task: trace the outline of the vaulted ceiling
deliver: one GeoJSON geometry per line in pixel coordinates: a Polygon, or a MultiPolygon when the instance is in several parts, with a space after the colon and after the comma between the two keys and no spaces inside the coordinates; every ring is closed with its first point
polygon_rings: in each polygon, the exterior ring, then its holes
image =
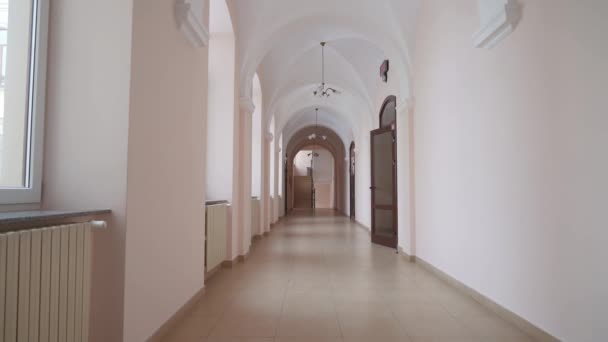
{"type": "Polygon", "coordinates": [[[400,79],[396,92],[406,95],[409,91],[409,67],[410,63],[408,42],[413,34],[420,0],[306,0],[257,0],[253,1],[229,0],[229,5],[237,33],[238,69],[242,94],[250,94],[253,75],[257,73],[261,82],[264,121],[267,126],[274,115],[278,131],[282,131],[289,141],[289,136],[303,127],[314,124],[314,108],[320,108],[319,123],[336,131],[345,142],[366,129],[375,115],[375,102],[380,84],[378,70],[383,59],[390,59],[392,72],[400,79]],[[325,52],[326,83],[342,92],[327,99],[316,98],[311,94],[321,81],[321,41],[327,41],[325,52]]]}

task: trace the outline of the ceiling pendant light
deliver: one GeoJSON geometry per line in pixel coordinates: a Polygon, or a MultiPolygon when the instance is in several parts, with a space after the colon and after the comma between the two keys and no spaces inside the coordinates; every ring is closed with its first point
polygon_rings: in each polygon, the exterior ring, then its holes
{"type": "Polygon", "coordinates": [[[324,50],[326,43],[327,42],[321,42],[320,45],[321,45],[322,55],[322,80],[320,85],[313,91],[313,95],[321,98],[325,98],[329,97],[334,94],[340,94],[340,91],[330,87],[327,87],[325,83],[325,77],[324,54],[324,50]]]}
{"type": "MultiPolygon", "coordinates": [[[[315,108],[316,113],[315,116],[315,129],[313,133],[308,136],[308,140],[313,140],[317,139],[318,123],[318,112],[319,108],[315,108]]],[[[327,136],[325,135],[321,135],[320,138],[324,140],[327,140],[327,136]]]]}

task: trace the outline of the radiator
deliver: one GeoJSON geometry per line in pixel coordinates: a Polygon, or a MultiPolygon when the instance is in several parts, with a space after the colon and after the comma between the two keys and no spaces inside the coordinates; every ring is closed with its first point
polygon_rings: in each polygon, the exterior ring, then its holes
{"type": "Polygon", "coordinates": [[[206,205],[206,246],[205,250],[206,256],[206,271],[208,272],[216,268],[226,259],[227,253],[227,241],[228,215],[229,204],[218,204],[214,205],[206,205]]]}
{"type": "Polygon", "coordinates": [[[0,234],[0,340],[5,342],[24,341],[80,342],[88,340],[91,255],[91,229],[95,227],[105,227],[104,221],[50,227],[0,234]]]}
{"type": "Polygon", "coordinates": [[[257,198],[252,198],[251,201],[251,235],[253,235],[249,238],[251,238],[255,235],[259,235],[261,234],[260,229],[261,224],[260,221],[260,200],[257,198]]]}

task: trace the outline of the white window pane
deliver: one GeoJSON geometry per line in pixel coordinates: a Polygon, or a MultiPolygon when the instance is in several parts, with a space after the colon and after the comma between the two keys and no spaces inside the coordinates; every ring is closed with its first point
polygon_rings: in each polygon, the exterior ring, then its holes
{"type": "Polygon", "coordinates": [[[27,172],[28,162],[28,147],[29,143],[28,126],[30,121],[31,75],[32,55],[31,57],[33,12],[33,0],[0,0],[0,187],[19,188],[28,186],[27,172]]]}

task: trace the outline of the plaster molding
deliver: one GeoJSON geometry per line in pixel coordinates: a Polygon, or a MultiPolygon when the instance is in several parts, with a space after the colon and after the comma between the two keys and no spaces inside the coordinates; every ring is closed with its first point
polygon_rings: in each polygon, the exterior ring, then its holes
{"type": "Polygon", "coordinates": [[[490,49],[495,46],[512,32],[513,32],[520,18],[520,7],[516,0],[478,0],[479,6],[480,24],[480,28],[477,32],[473,34],[473,42],[475,47],[490,49]]]}
{"type": "Polygon", "coordinates": [[[201,48],[208,45],[209,37],[209,30],[205,27],[203,17],[204,0],[176,0],[174,8],[175,12],[175,18],[179,29],[182,33],[192,45],[194,48],[201,48]]]}
{"type": "Polygon", "coordinates": [[[252,100],[251,97],[241,97],[239,101],[239,104],[241,113],[250,115],[254,113],[255,109],[255,105],[252,100]]]}
{"type": "Polygon", "coordinates": [[[274,135],[272,133],[268,132],[265,135],[265,139],[267,142],[271,142],[274,138],[274,135]]]}

